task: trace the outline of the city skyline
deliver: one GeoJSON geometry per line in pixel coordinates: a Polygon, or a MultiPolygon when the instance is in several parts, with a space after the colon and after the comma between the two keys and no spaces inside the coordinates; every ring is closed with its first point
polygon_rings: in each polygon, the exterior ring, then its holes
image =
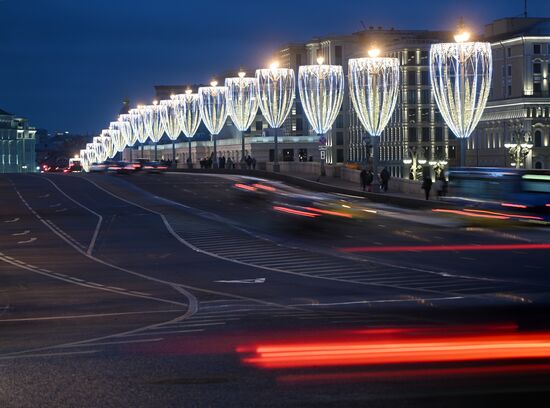
{"type": "MultiPolygon", "coordinates": [[[[496,11],[491,1],[466,2],[451,5],[422,1],[411,4],[397,2],[397,11],[390,13],[388,8],[371,11],[372,3],[349,1],[343,7],[333,8],[329,2],[303,2],[295,4],[285,0],[278,2],[278,11],[268,18],[269,5],[251,5],[245,1],[216,4],[212,13],[212,3],[187,5],[167,0],[154,9],[145,1],[120,2],[114,6],[100,0],[92,6],[61,0],[50,2],[45,10],[37,0],[18,2],[8,0],[0,3],[0,9],[6,22],[0,29],[6,63],[1,67],[0,107],[28,118],[33,126],[76,133],[96,133],[119,113],[123,98],[129,98],[132,105],[149,102],[154,96],[153,85],[207,82],[216,73],[240,66],[267,65],[270,56],[284,43],[306,41],[316,36],[354,33],[370,26],[415,29],[455,29],[461,15],[476,32],[481,32],[483,25],[495,19],[520,15],[523,10],[523,2],[502,2],[496,11]],[[180,18],[186,12],[193,15],[205,16],[206,20],[180,18]],[[238,14],[241,21],[226,18],[238,14]],[[204,21],[208,21],[212,28],[207,27],[204,21]],[[132,6],[132,14],[126,12],[132,6]]],[[[543,1],[531,1],[528,14],[535,17],[550,14],[543,1]]]]}

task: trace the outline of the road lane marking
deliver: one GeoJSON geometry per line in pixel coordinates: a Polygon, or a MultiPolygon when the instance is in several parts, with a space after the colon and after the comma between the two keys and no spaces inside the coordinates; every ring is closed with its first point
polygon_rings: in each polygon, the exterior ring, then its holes
{"type": "Polygon", "coordinates": [[[18,233],[13,233],[12,236],[22,236],[26,235],[30,233],[30,230],[25,230],[25,231],[18,233]]]}
{"type": "Polygon", "coordinates": [[[82,344],[70,345],[63,348],[91,347],[103,346],[112,345],[118,345],[138,343],[151,342],[156,342],[161,341],[164,339],[161,337],[157,337],[159,338],[149,339],[126,340],[107,342],[102,342],[87,344],[82,344]]]}
{"type": "Polygon", "coordinates": [[[55,203],[57,204],[53,204],[48,207],[52,208],[56,208],[61,206],[61,203],[55,203]]]}
{"type": "Polygon", "coordinates": [[[24,244],[31,243],[37,240],[37,238],[35,237],[33,237],[29,239],[24,241],[19,241],[16,243],[20,244],[24,244]]]}
{"type": "Polygon", "coordinates": [[[238,284],[258,284],[265,283],[266,279],[267,278],[256,278],[254,279],[231,280],[217,280],[213,282],[215,282],[219,283],[238,284]]]}
{"type": "Polygon", "coordinates": [[[50,194],[48,193],[46,194],[38,197],[41,198],[46,198],[50,197],[50,194]]]}
{"type": "Polygon", "coordinates": [[[0,320],[0,323],[25,322],[26,321],[42,321],[57,320],[76,319],[97,318],[115,316],[133,315],[144,314],[169,313],[179,313],[185,310],[182,309],[167,309],[163,310],[150,310],[130,312],[97,313],[95,314],[71,315],[48,316],[44,317],[34,317],[22,318],[4,319],[0,320]]]}
{"type": "Polygon", "coordinates": [[[55,211],[57,213],[66,212],[67,210],[67,208],[63,208],[55,211]]]}
{"type": "Polygon", "coordinates": [[[89,255],[91,255],[93,251],[103,220],[103,218],[100,214],[96,212],[79,202],[75,200],[64,192],[57,184],[48,178],[43,178],[51,184],[62,194],[68,199],[77,205],[95,215],[98,217],[98,222],[95,229],[90,242],[88,246],[87,253],[89,255]]]}
{"type": "Polygon", "coordinates": [[[20,219],[21,218],[17,217],[9,220],[5,220],[4,223],[14,223],[19,221],[20,219]]]}
{"type": "Polygon", "coordinates": [[[90,350],[86,351],[65,352],[53,353],[43,353],[35,354],[13,355],[8,355],[0,356],[0,360],[18,359],[23,358],[51,357],[64,356],[75,355],[88,354],[92,354],[97,353],[101,350],[90,350]]]}

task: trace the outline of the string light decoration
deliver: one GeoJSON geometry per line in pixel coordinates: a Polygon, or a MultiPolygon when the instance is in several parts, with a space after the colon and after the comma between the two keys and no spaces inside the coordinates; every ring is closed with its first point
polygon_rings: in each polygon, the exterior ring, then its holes
{"type": "Polygon", "coordinates": [[[122,134],[121,129],[121,123],[118,121],[110,122],[109,130],[109,134],[113,140],[114,150],[115,150],[115,154],[123,151],[126,145],[125,140],[122,134]]]}
{"type": "Polygon", "coordinates": [[[468,42],[470,36],[461,21],[459,33],[454,37],[456,43],[441,43],[432,45],[430,51],[430,77],[435,100],[445,122],[457,138],[461,139],[461,167],[465,164],[465,139],[470,136],[480,120],[486,105],[490,91],[492,72],[492,55],[490,42],[468,42]]]}
{"type": "Polygon", "coordinates": [[[138,107],[129,111],[129,117],[133,135],[137,141],[141,144],[145,143],[148,137],[145,133],[142,111],[144,110],[144,106],[138,106],[138,107]]]}
{"type": "Polygon", "coordinates": [[[387,58],[379,57],[380,51],[376,47],[368,52],[369,57],[349,60],[349,90],[352,103],[360,121],[369,134],[375,137],[380,136],[390,119],[395,109],[399,91],[400,75],[400,66],[398,58],[387,58]]]}
{"type": "Polygon", "coordinates": [[[258,90],[258,79],[246,77],[246,73],[242,71],[238,73],[238,77],[228,78],[225,79],[225,86],[227,89],[227,109],[230,117],[235,126],[241,133],[241,160],[244,164],[245,156],[245,143],[244,132],[250,127],[256,116],[259,107],[258,90]]]}
{"type": "MultiPolygon", "coordinates": [[[[258,98],[261,111],[271,128],[276,129],[280,128],[290,113],[295,97],[296,80],[294,70],[285,68],[279,68],[278,62],[273,62],[269,68],[256,70],[255,76],[258,81],[258,98]]],[[[279,171],[278,156],[278,142],[277,133],[275,133],[274,140],[274,171],[279,171]]]]}
{"type": "Polygon", "coordinates": [[[217,148],[216,137],[220,132],[224,125],[227,117],[227,88],[224,86],[218,86],[217,81],[212,81],[209,87],[200,87],[198,92],[199,96],[199,107],[202,120],[210,132],[214,145],[213,160],[214,169],[218,167],[217,158],[217,148]]]}
{"type": "Polygon", "coordinates": [[[81,166],[84,172],[89,172],[89,168],[91,163],[89,158],[88,151],[87,149],[81,149],[80,152],[80,160],[81,166]]]}
{"type": "MultiPolygon", "coordinates": [[[[325,65],[323,56],[317,59],[317,65],[308,65],[299,67],[298,78],[298,83],[300,99],[305,113],[308,120],[313,129],[319,137],[320,146],[324,146],[326,142],[324,135],[332,126],[342,106],[344,91],[344,75],[342,66],[336,65],[325,65]]],[[[325,175],[324,166],[325,157],[323,152],[321,159],[321,175],[325,175]]]]}
{"type": "Polygon", "coordinates": [[[101,132],[99,140],[101,144],[102,143],[105,150],[106,158],[112,158],[115,156],[116,152],[114,144],[114,142],[110,133],[109,129],[103,129],[101,132]]]}
{"type": "Polygon", "coordinates": [[[123,138],[125,142],[125,145],[129,147],[133,147],[137,141],[137,135],[133,131],[131,123],[129,114],[121,114],[118,119],[119,125],[119,129],[123,138]]]}
{"type": "Polygon", "coordinates": [[[189,89],[183,94],[176,95],[174,99],[178,102],[175,105],[175,114],[181,130],[188,140],[188,167],[192,168],[192,149],[191,142],[201,122],[201,117],[199,99],[199,93],[193,93],[191,89],[189,89]]]}
{"type": "Polygon", "coordinates": [[[146,105],[142,112],[143,116],[143,121],[144,129],[145,133],[148,137],[154,144],[154,159],[157,160],[157,144],[160,140],[164,133],[164,129],[161,122],[160,111],[160,106],[158,105],[158,101],[154,101],[152,105],[146,105]]]}
{"type": "Polygon", "coordinates": [[[102,139],[103,139],[104,136],[98,136],[93,138],[93,146],[95,153],[96,162],[98,163],[102,163],[103,162],[108,158],[108,154],[104,143],[102,139]]]}
{"type": "Polygon", "coordinates": [[[173,94],[170,100],[161,100],[159,105],[160,109],[160,116],[161,124],[164,130],[164,132],[172,142],[172,162],[175,167],[176,155],[175,142],[181,133],[181,129],[178,120],[175,106],[178,102],[173,94]]]}
{"type": "Polygon", "coordinates": [[[95,145],[92,141],[92,143],[87,143],[86,145],[86,149],[85,149],[88,153],[88,157],[90,165],[91,164],[98,162],[97,161],[95,150],[95,145]]]}

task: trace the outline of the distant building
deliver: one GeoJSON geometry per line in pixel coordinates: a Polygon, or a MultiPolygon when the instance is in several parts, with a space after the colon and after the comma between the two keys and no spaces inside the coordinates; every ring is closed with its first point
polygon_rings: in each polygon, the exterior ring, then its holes
{"type": "Polygon", "coordinates": [[[36,171],[35,136],[36,130],[28,125],[27,119],[17,117],[0,109],[0,173],[28,173],[36,171]]]}
{"type": "Polygon", "coordinates": [[[550,95],[549,91],[550,61],[550,18],[504,18],[485,25],[484,40],[491,42],[493,55],[493,76],[488,105],[473,135],[469,138],[465,164],[472,166],[492,166],[507,167],[511,165],[512,161],[505,144],[511,142],[513,131],[519,127],[530,133],[533,149],[522,164],[525,168],[550,168],[550,95]]]}

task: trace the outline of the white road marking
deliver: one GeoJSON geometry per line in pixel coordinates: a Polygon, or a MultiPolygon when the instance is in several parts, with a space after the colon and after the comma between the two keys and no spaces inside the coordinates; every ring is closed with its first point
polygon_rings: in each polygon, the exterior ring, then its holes
{"type": "Polygon", "coordinates": [[[57,213],[66,212],[67,210],[67,208],[63,208],[55,211],[57,213]]]}
{"type": "Polygon", "coordinates": [[[168,309],[164,310],[150,310],[130,312],[105,313],[97,314],[69,315],[50,316],[44,317],[36,317],[22,318],[6,319],[0,320],[0,323],[22,322],[27,321],[39,321],[58,320],[73,319],[96,318],[129,315],[147,314],[181,312],[186,310],[178,309],[168,309]]]}
{"type": "Polygon", "coordinates": [[[25,241],[19,241],[16,243],[20,244],[24,244],[31,243],[37,240],[36,236],[31,238],[25,241]]]}
{"type": "Polygon", "coordinates": [[[57,204],[53,204],[48,207],[52,208],[56,208],[61,206],[61,203],[55,203],[57,204]]]}
{"type": "Polygon", "coordinates": [[[4,223],[14,223],[19,221],[21,219],[18,217],[14,218],[13,219],[4,221],[4,223]]]}
{"type": "Polygon", "coordinates": [[[238,284],[254,284],[265,283],[266,279],[267,278],[256,278],[254,279],[231,280],[217,280],[213,282],[215,282],[219,283],[238,284]]]}
{"type": "Polygon", "coordinates": [[[99,350],[87,350],[89,351],[68,352],[52,353],[34,354],[14,355],[0,356],[0,360],[16,359],[25,358],[48,357],[66,356],[71,355],[89,354],[93,354],[99,352],[99,350]]]}
{"type": "Polygon", "coordinates": [[[459,296],[454,296],[452,297],[424,298],[406,299],[396,299],[374,300],[353,301],[347,302],[324,303],[312,304],[306,304],[292,305],[301,307],[306,306],[310,306],[314,307],[321,306],[331,306],[348,305],[359,304],[382,303],[390,303],[413,302],[425,301],[454,300],[462,299],[465,297],[459,296]]]}
{"type": "Polygon", "coordinates": [[[12,236],[22,236],[26,235],[30,233],[30,230],[25,230],[25,231],[18,233],[13,233],[12,236]]]}
{"type": "Polygon", "coordinates": [[[110,345],[129,344],[135,343],[154,342],[162,341],[164,339],[160,337],[159,338],[149,339],[126,340],[117,341],[109,342],[103,342],[87,344],[76,344],[67,346],[66,348],[85,347],[93,347],[110,345]]]}
{"type": "Polygon", "coordinates": [[[49,193],[41,196],[38,197],[41,198],[47,198],[51,195],[49,193]]]}
{"type": "MultiPolygon", "coordinates": [[[[115,337],[129,337],[142,336],[161,335],[165,334],[182,333],[186,333],[201,332],[205,330],[206,329],[193,329],[191,330],[171,331],[165,332],[167,331],[161,332],[148,332],[144,331],[139,333],[133,333],[125,335],[117,336],[115,337]]],[[[157,327],[157,329],[161,329],[164,327],[157,327]]]]}

